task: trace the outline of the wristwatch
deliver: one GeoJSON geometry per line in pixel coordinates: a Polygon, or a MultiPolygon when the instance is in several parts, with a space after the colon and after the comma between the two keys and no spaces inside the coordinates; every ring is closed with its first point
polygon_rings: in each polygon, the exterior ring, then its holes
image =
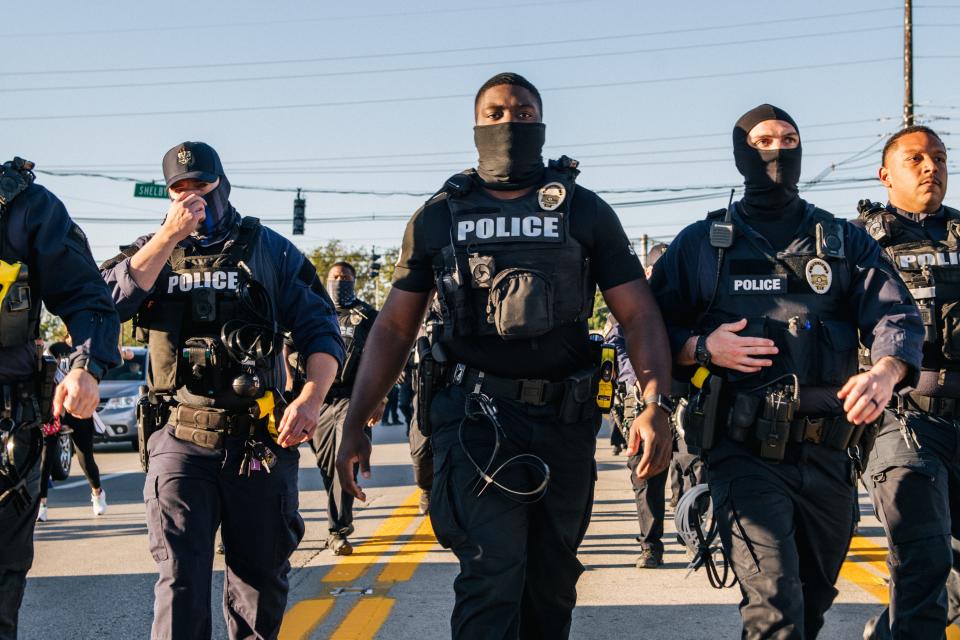
{"type": "Polygon", "coordinates": [[[674,408],[673,404],[669,397],[661,394],[655,394],[642,398],[640,401],[640,412],[644,411],[649,405],[655,405],[665,412],[668,416],[672,415],[674,408]]]}
{"type": "Polygon", "coordinates": [[[88,372],[99,383],[106,372],[106,368],[98,363],[97,361],[91,358],[78,358],[73,361],[70,369],[82,369],[88,372]]]}
{"type": "Polygon", "coordinates": [[[694,358],[697,364],[705,367],[709,365],[711,361],[711,355],[706,346],[707,335],[700,335],[696,342],[694,358]]]}

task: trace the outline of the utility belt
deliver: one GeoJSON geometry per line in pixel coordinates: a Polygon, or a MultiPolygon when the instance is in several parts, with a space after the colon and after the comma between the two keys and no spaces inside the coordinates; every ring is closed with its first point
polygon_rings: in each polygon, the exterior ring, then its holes
{"type": "Polygon", "coordinates": [[[350,398],[352,395],[352,388],[347,386],[342,386],[332,385],[325,397],[324,402],[329,403],[336,399],[350,398]]]}
{"type": "Polygon", "coordinates": [[[495,399],[506,400],[536,406],[554,405],[558,407],[560,420],[564,423],[572,423],[587,420],[594,416],[597,410],[596,395],[598,378],[596,369],[590,368],[576,372],[558,382],[539,379],[511,379],[495,376],[467,366],[463,364],[458,364],[446,370],[446,380],[449,385],[461,386],[471,392],[481,392],[495,399]]]}
{"type": "Polygon", "coordinates": [[[222,447],[226,436],[235,436],[246,437],[265,420],[241,413],[230,413],[218,410],[177,405],[170,410],[169,423],[174,426],[174,434],[178,439],[196,444],[205,448],[216,449],[222,447]]]}
{"type": "Polygon", "coordinates": [[[907,399],[899,399],[895,397],[890,407],[899,411],[913,409],[935,417],[954,420],[960,418],[960,401],[954,398],[925,396],[915,393],[910,393],[907,399]]]}

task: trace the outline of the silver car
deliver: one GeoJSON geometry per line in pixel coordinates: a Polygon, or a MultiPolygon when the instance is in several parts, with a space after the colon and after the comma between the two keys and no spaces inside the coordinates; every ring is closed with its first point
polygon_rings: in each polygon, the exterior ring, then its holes
{"type": "Polygon", "coordinates": [[[99,385],[101,400],[97,410],[100,418],[105,426],[105,433],[98,435],[98,441],[105,442],[129,441],[134,450],[138,450],[138,428],[136,418],[136,407],[139,395],[139,387],[146,384],[146,374],[148,362],[148,354],[145,347],[124,347],[133,354],[133,358],[123,361],[120,366],[107,371],[99,385]]]}

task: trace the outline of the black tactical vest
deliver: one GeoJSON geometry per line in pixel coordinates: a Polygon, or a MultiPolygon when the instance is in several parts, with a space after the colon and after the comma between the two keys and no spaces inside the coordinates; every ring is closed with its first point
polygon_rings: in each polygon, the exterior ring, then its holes
{"type": "Polygon", "coordinates": [[[280,337],[273,326],[274,335],[258,339],[256,330],[245,331],[242,326],[264,326],[270,313],[262,307],[274,305],[272,301],[250,300],[249,288],[256,286],[256,274],[250,272],[249,257],[260,233],[259,219],[244,217],[238,235],[226,252],[208,256],[186,255],[183,248],[177,247],[168,261],[169,270],[163,270],[156,283],[154,291],[140,309],[134,319],[138,339],[147,343],[150,356],[148,383],[154,393],[169,395],[184,387],[192,395],[218,399],[217,404],[227,407],[245,402],[231,388],[232,380],[242,373],[253,373],[262,378],[269,378],[280,345],[270,343],[280,337]],[[239,360],[226,349],[223,341],[232,339],[245,346],[254,345],[265,356],[239,360]]]}
{"type": "Polygon", "coordinates": [[[38,335],[42,304],[31,300],[31,275],[26,264],[22,262],[23,256],[16,256],[7,239],[8,211],[13,201],[33,184],[35,177],[32,171],[33,163],[17,158],[0,166],[0,261],[0,344],[0,348],[17,347],[34,341],[38,335]]]}
{"type": "Polygon", "coordinates": [[[366,341],[376,313],[370,305],[358,300],[350,309],[337,310],[339,326],[345,349],[345,357],[343,365],[334,384],[346,388],[351,387],[355,378],[366,341]]]}
{"type": "Polygon", "coordinates": [[[546,167],[543,184],[531,194],[515,200],[502,201],[494,199],[475,183],[473,170],[453,176],[437,197],[446,197],[451,214],[449,242],[434,259],[434,268],[443,319],[443,338],[497,335],[507,340],[536,338],[555,328],[582,322],[592,315],[594,287],[589,275],[588,257],[585,249],[570,233],[570,209],[577,173],[577,162],[564,156],[546,167]]]}
{"type": "MultiPolygon", "coordinates": [[[[784,252],[774,252],[767,244],[756,241],[740,230],[746,225],[735,207],[732,218],[736,232],[733,245],[725,250],[713,301],[700,320],[698,333],[707,334],[722,324],[747,319],[747,327],[737,335],[772,339],[780,352],[772,357],[774,365],[752,374],[722,369],[723,375],[735,390],[750,390],[770,384],[786,374],[795,374],[801,386],[838,387],[857,372],[857,324],[849,309],[848,294],[851,285],[850,270],[842,248],[843,226],[830,214],[809,205],[799,236],[784,252]],[[827,251],[818,236],[833,248],[827,251]]],[[[725,212],[711,213],[711,219],[718,220],[725,212]]]]}
{"type": "Polygon", "coordinates": [[[916,302],[924,325],[924,336],[922,370],[960,372],[960,211],[944,207],[947,230],[946,241],[935,241],[919,230],[900,223],[899,215],[883,207],[863,207],[859,218],[864,221],[867,232],[877,241],[887,254],[916,302]]]}

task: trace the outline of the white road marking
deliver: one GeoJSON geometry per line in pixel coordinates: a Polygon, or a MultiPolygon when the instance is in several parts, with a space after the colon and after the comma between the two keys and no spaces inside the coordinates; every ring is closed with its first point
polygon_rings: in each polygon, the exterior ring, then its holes
{"type": "MultiPolygon", "coordinates": [[[[68,489],[86,485],[88,484],[88,480],[84,479],[63,484],[55,483],[53,489],[68,489]]],[[[131,470],[129,471],[123,471],[102,476],[101,477],[101,483],[102,483],[108,480],[123,476],[142,472],[138,470],[131,470]]]]}

